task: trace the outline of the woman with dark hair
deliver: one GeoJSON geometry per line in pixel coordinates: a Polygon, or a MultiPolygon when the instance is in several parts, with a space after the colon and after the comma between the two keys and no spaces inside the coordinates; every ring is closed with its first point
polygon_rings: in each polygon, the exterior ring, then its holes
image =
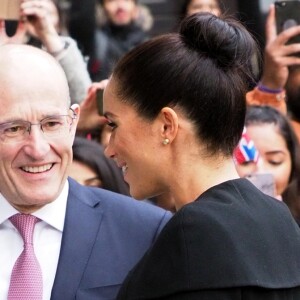
{"type": "Polygon", "coordinates": [[[276,192],[276,196],[286,202],[291,209],[292,213],[298,222],[300,221],[300,196],[298,188],[300,187],[300,169],[299,144],[294,132],[287,118],[274,108],[267,106],[250,106],[247,111],[245,124],[247,129],[247,133],[252,140],[259,153],[258,162],[250,170],[248,165],[237,165],[239,174],[243,177],[246,175],[256,173],[269,173],[273,175],[275,183],[276,192]]]}
{"type": "Polygon", "coordinates": [[[275,176],[277,195],[281,195],[292,180],[299,179],[299,152],[297,139],[286,117],[274,108],[267,106],[250,106],[247,111],[245,123],[249,136],[250,136],[259,152],[259,159],[258,168],[262,171],[269,171],[275,176]],[[274,148],[280,149],[277,152],[274,148]],[[273,170],[280,167],[280,170],[273,170]]]}
{"type": "Polygon", "coordinates": [[[111,159],[108,159],[104,154],[102,146],[95,142],[82,137],[76,137],[73,146],[73,162],[70,168],[69,175],[80,183],[84,185],[99,187],[129,196],[129,189],[123,178],[122,174],[120,170],[111,159]]]}
{"type": "Polygon", "coordinates": [[[131,51],[117,64],[104,93],[104,114],[113,130],[105,154],[114,159],[122,169],[124,178],[129,185],[131,195],[138,200],[168,193],[173,197],[177,212],[165,227],[153,246],[129,274],[120,291],[117,299],[190,299],[248,299],[277,299],[300,298],[300,231],[285,204],[261,192],[246,179],[239,179],[232,156],[243,130],[246,110],[245,95],[253,84],[253,75],[249,59],[258,50],[254,40],[244,27],[236,21],[218,17],[209,13],[198,13],[184,19],[178,33],[167,34],[149,41],[131,51]]]}

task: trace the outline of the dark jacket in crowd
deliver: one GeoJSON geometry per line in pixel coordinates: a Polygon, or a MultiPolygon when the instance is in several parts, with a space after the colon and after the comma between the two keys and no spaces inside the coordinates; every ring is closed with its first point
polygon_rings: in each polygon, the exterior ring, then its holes
{"type": "Polygon", "coordinates": [[[147,40],[147,34],[138,26],[134,22],[126,26],[117,26],[110,24],[105,24],[102,28],[95,31],[95,49],[94,54],[91,58],[89,62],[89,70],[91,77],[94,82],[106,79],[110,76],[113,67],[118,60],[125,54],[136,46],[147,40]]]}

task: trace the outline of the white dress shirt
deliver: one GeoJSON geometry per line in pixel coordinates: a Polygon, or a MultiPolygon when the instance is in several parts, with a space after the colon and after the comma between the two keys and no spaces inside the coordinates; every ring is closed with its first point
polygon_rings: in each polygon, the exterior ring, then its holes
{"type": "MultiPolygon", "coordinates": [[[[67,181],[61,193],[57,199],[51,203],[46,205],[32,214],[42,220],[35,225],[33,238],[35,253],[42,269],[43,279],[43,300],[49,300],[57,268],[59,256],[66,209],[69,186],[67,181]]],[[[17,229],[11,223],[8,218],[19,212],[0,194],[0,300],[7,300],[8,291],[12,269],[16,261],[23,249],[23,240],[17,229]]]]}

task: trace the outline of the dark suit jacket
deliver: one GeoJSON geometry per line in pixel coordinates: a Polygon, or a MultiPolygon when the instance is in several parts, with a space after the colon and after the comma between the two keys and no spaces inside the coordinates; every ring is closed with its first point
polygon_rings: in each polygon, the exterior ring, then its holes
{"type": "Polygon", "coordinates": [[[149,204],[141,203],[134,199],[101,189],[84,187],[69,178],[70,189],[69,193],[61,248],[57,271],[51,297],[52,300],[62,300],[77,299],[88,300],[115,299],[116,295],[121,284],[128,272],[142,256],[154,241],[165,224],[170,219],[171,215],[165,211],[149,204]]]}
{"type": "Polygon", "coordinates": [[[226,182],[213,187],[205,192],[194,202],[183,207],[170,221],[162,231],[156,242],[125,280],[117,299],[140,300],[145,299],[194,300],[198,299],[205,300],[275,300],[300,299],[300,231],[285,204],[264,194],[257,189],[246,179],[239,179],[226,182]]]}

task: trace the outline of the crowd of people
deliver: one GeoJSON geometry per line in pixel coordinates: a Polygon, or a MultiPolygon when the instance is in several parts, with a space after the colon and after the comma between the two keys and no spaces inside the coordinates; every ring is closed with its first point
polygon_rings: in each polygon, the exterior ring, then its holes
{"type": "Polygon", "coordinates": [[[226,2],[215,0],[183,0],[177,24],[171,32],[152,37],[148,33],[155,20],[148,7],[137,0],[98,0],[94,6],[97,25],[91,37],[93,48],[87,58],[63,17],[59,0],[21,0],[19,18],[14,34],[8,34],[8,20],[0,20],[0,257],[0,299],[18,300],[77,299],[126,299],[130,300],[155,299],[212,299],[251,300],[300,299],[300,101],[300,44],[288,44],[290,39],[300,34],[300,26],[294,26],[277,34],[275,6],[271,4],[267,18],[264,50],[239,19],[227,15],[226,2]]]}

